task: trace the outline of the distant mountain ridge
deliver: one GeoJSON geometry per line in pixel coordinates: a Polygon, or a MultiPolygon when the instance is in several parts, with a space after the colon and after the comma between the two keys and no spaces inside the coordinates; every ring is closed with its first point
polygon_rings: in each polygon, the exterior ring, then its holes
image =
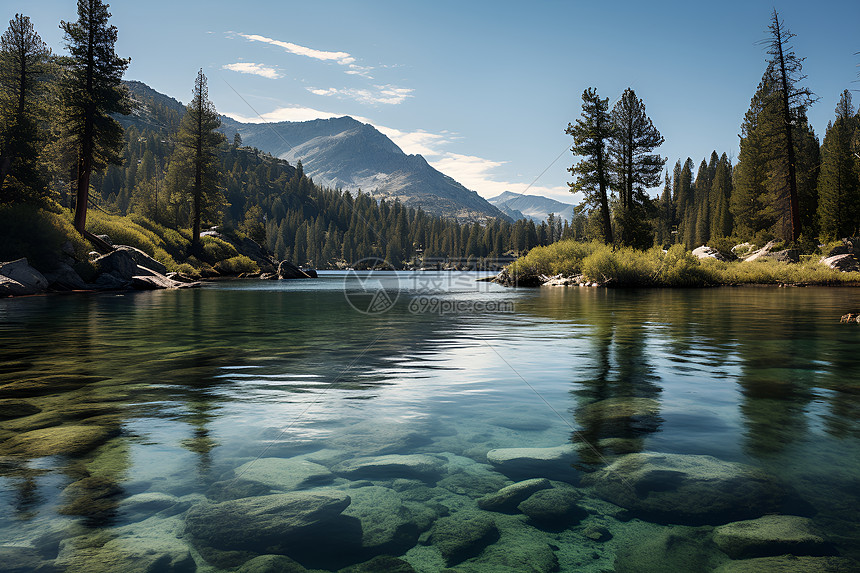
{"type": "Polygon", "coordinates": [[[523,216],[538,222],[544,221],[550,213],[569,221],[573,219],[575,206],[549,198],[537,195],[521,194],[508,191],[487,200],[508,215],[518,212],[523,216]]]}
{"type": "MultiPolygon", "coordinates": [[[[301,159],[305,172],[320,185],[354,191],[360,189],[379,198],[398,199],[405,205],[462,221],[509,217],[477,194],[429,165],[422,155],[406,155],[396,144],[370,124],[362,123],[348,116],[302,122],[261,123],[257,124],[239,122],[227,116],[221,116],[222,124],[220,131],[230,139],[238,132],[245,144],[294,163],[301,159]]],[[[186,108],[182,102],[159,92],[140,81],[124,81],[137,105],[132,115],[117,118],[125,126],[135,125],[140,129],[157,127],[166,130],[178,122],[186,108]]]]}
{"type": "Polygon", "coordinates": [[[222,131],[229,136],[239,132],[244,144],[253,146],[294,163],[301,159],[305,171],[318,183],[330,187],[353,191],[360,189],[377,197],[396,198],[408,206],[419,207],[431,213],[466,220],[481,220],[490,217],[506,218],[505,214],[477,194],[429,165],[422,155],[407,155],[392,141],[370,124],[362,123],[348,116],[336,118],[312,120],[304,122],[284,122],[265,124],[242,123],[227,117],[222,117],[222,131]]]}

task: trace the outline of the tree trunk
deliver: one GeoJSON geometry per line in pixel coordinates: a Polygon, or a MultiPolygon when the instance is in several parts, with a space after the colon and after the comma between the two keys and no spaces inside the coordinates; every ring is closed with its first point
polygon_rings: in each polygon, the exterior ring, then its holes
{"type": "Polygon", "coordinates": [[[799,202],[796,178],[795,156],[793,142],[788,83],[783,51],[783,43],[778,19],[775,23],[777,37],[776,39],[780,69],[780,78],[782,86],[783,121],[785,126],[786,146],[788,165],[788,175],[790,212],[791,232],[791,241],[797,241],[801,233],[800,223],[799,202]]]}
{"type": "Polygon", "coordinates": [[[609,211],[606,187],[603,152],[603,136],[601,132],[602,127],[600,121],[599,112],[596,122],[597,132],[600,139],[597,152],[597,166],[599,185],[601,206],[604,230],[604,235],[606,244],[613,244],[614,242],[609,211]]]}

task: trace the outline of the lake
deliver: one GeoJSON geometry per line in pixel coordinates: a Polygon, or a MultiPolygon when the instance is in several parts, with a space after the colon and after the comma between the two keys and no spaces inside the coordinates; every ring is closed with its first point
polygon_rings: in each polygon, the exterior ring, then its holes
{"type": "Polygon", "coordinates": [[[584,287],[512,289],[475,281],[475,273],[323,273],[315,281],[216,281],[196,290],[64,295],[0,300],[0,571],[300,571],[304,569],[366,571],[604,571],[734,571],[750,558],[785,559],[797,570],[851,570],[860,556],[860,326],[838,323],[842,314],[860,309],[860,290],[845,288],[746,288],[623,290],[584,287]],[[751,519],[765,541],[748,542],[732,523],[751,519]],[[792,553],[801,558],[767,557],[792,553]]]}

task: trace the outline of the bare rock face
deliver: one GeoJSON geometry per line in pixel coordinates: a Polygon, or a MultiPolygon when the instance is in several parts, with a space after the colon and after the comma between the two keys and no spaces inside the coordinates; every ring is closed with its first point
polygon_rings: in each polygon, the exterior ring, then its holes
{"type": "Polygon", "coordinates": [[[757,468],[743,464],[723,461],[711,456],[644,452],[625,455],[606,467],[583,478],[583,485],[593,485],[597,496],[627,509],[643,519],[660,523],[675,523],[693,525],[720,524],[735,520],[756,517],[779,510],[787,494],[775,477],[757,468]]]}
{"type": "Polygon", "coordinates": [[[7,296],[16,296],[36,294],[43,292],[47,289],[49,282],[39,271],[30,266],[26,258],[15,260],[15,261],[0,263],[0,297],[7,296]]]}
{"type": "Polygon", "coordinates": [[[697,248],[692,251],[692,255],[700,259],[706,259],[710,258],[715,259],[721,261],[725,261],[729,260],[719,251],[713,248],[704,245],[697,248]]]}
{"type": "Polygon", "coordinates": [[[851,272],[860,271],[860,260],[852,253],[845,253],[821,258],[820,263],[830,268],[844,272],[851,272]]]}

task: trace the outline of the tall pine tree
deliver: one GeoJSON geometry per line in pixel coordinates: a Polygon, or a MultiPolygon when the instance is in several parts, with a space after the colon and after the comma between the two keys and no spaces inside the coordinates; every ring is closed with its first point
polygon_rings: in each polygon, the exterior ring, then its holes
{"type": "Polygon", "coordinates": [[[60,26],[64,30],[66,47],[70,54],[66,61],[62,96],[66,127],[77,151],[76,198],[74,223],[77,230],[84,233],[89,196],[90,179],[93,171],[112,163],[118,164],[121,160],[123,129],[112,114],[131,114],[131,105],[127,90],[121,83],[122,76],[130,61],[117,56],[114,51],[117,35],[116,27],[109,25],[108,5],[99,0],[78,0],[78,20],[74,22],[61,21],[60,26]]]}
{"type": "Polygon", "coordinates": [[[35,31],[29,17],[17,13],[0,39],[0,202],[30,199],[37,200],[43,196],[46,184],[39,160],[45,138],[39,124],[46,111],[45,80],[51,55],[50,50],[35,31]],[[9,174],[11,181],[6,181],[9,174]]]}
{"type": "Polygon", "coordinates": [[[225,140],[225,136],[215,130],[221,125],[220,117],[208,97],[207,79],[201,68],[196,78],[192,98],[181,121],[176,150],[172,162],[185,175],[185,182],[190,192],[192,235],[192,251],[199,249],[201,225],[204,218],[211,222],[217,222],[225,202],[221,186],[222,180],[220,161],[217,153],[218,147],[225,140]]]}
{"type": "Polygon", "coordinates": [[[854,153],[856,138],[858,134],[858,118],[855,114],[850,91],[845,90],[842,94],[836,109],[836,120],[827,129],[822,148],[822,156],[821,171],[818,186],[819,199],[818,210],[822,239],[833,240],[844,237],[856,236],[860,222],[860,179],[858,179],[858,162],[854,153]]]}
{"type": "Polygon", "coordinates": [[[583,192],[587,203],[599,209],[604,241],[608,244],[614,243],[609,207],[608,193],[609,179],[609,159],[607,155],[607,144],[612,135],[612,124],[608,109],[608,98],[600,99],[595,88],[587,88],[582,95],[582,114],[575,125],[569,123],[565,133],[574,137],[574,143],[571,149],[572,153],[582,158],[568,170],[577,179],[569,184],[571,192],[583,192]]]}
{"type": "Polygon", "coordinates": [[[627,245],[644,247],[652,238],[648,224],[649,209],[653,203],[647,193],[648,189],[659,185],[661,172],[666,159],[651,152],[665,141],[646,113],[644,104],[631,88],[627,88],[613,108],[611,114],[613,133],[609,141],[608,150],[610,161],[611,183],[619,199],[616,217],[620,242],[627,245]]]}

